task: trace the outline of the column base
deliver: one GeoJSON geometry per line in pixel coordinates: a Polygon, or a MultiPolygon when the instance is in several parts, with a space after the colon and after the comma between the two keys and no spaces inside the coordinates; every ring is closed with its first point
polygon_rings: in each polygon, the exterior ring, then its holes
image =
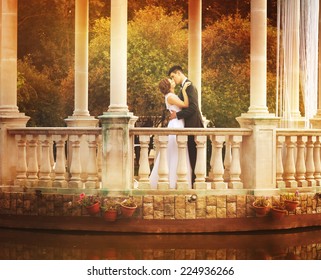
{"type": "Polygon", "coordinates": [[[94,117],[90,116],[69,116],[65,121],[67,125],[67,127],[96,127],[98,124],[99,120],[94,117]]]}
{"type": "Polygon", "coordinates": [[[321,109],[319,109],[318,108],[317,113],[313,118],[309,120],[312,128],[316,129],[320,129],[321,127],[321,109]]]}

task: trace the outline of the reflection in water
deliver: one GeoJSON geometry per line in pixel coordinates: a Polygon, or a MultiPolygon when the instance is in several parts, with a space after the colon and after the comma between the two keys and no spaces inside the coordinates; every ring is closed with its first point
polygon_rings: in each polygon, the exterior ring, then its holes
{"type": "Polygon", "coordinates": [[[229,234],[173,234],[169,235],[145,234],[119,234],[75,233],[23,230],[0,229],[0,259],[13,260],[82,260],[105,259],[126,260],[130,259],[143,260],[238,260],[283,259],[297,259],[312,260],[321,259],[321,228],[302,231],[284,231],[280,232],[229,234]]]}

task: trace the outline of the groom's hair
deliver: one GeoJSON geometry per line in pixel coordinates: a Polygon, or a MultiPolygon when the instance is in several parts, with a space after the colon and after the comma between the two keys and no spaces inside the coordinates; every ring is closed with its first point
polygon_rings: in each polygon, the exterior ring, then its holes
{"type": "Polygon", "coordinates": [[[179,71],[183,73],[183,71],[182,67],[178,65],[175,65],[171,67],[168,72],[168,76],[170,76],[170,74],[174,72],[175,74],[178,70],[179,71]]]}

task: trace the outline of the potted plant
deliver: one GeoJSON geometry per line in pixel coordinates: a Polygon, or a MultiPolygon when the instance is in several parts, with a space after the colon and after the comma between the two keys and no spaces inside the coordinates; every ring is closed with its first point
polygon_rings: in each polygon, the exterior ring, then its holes
{"type": "Polygon", "coordinates": [[[97,195],[91,195],[87,196],[85,193],[81,193],[77,202],[79,206],[85,207],[89,215],[95,215],[99,213],[100,211],[100,203],[99,199],[97,195]]]}
{"type": "Polygon", "coordinates": [[[279,219],[285,216],[287,212],[285,208],[285,204],[282,202],[274,202],[276,203],[272,206],[271,210],[271,214],[273,218],[278,219],[279,219]]]}
{"type": "Polygon", "coordinates": [[[294,211],[299,204],[299,192],[297,191],[294,193],[289,193],[282,195],[281,196],[281,197],[284,202],[285,207],[287,211],[294,211]]]}
{"type": "Polygon", "coordinates": [[[257,216],[264,216],[268,214],[270,210],[270,205],[271,205],[270,201],[267,197],[261,196],[263,197],[256,198],[252,205],[252,209],[255,211],[257,216]]]}
{"type": "Polygon", "coordinates": [[[120,203],[120,207],[122,216],[127,217],[131,217],[135,211],[137,207],[137,205],[133,198],[134,197],[130,197],[124,200],[120,203]]]}
{"type": "Polygon", "coordinates": [[[111,199],[106,198],[105,200],[104,198],[103,204],[101,207],[104,213],[104,219],[109,222],[111,222],[116,221],[118,213],[119,206],[120,204],[116,201],[111,199]]]}

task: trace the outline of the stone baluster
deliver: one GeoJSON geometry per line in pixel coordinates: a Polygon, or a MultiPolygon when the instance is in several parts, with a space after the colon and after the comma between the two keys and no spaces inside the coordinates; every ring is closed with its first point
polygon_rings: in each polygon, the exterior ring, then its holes
{"type": "Polygon", "coordinates": [[[285,187],[285,183],[283,180],[283,175],[284,171],[283,164],[283,147],[285,140],[285,136],[279,136],[277,137],[276,150],[277,148],[276,155],[276,182],[277,188],[283,188],[285,187]]]}
{"type": "Polygon", "coordinates": [[[307,139],[307,137],[305,136],[298,136],[297,139],[297,152],[296,167],[296,171],[295,178],[297,182],[299,187],[307,187],[306,174],[305,152],[305,147],[307,139]]]}
{"type": "Polygon", "coordinates": [[[228,187],[232,189],[239,189],[243,188],[243,184],[241,181],[240,177],[241,173],[240,156],[240,144],[242,141],[242,136],[232,136],[231,149],[232,156],[232,160],[230,170],[230,180],[228,184],[228,187]]]}
{"type": "Polygon", "coordinates": [[[316,186],[316,181],[314,177],[315,169],[315,167],[313,157],[314,142],[316,141],[316,137],[314,136],[308,136],[306,156],[306,178],[309,187],[313,187],[316,186]]]}
{"type": "Polygon", "coordinates": [[[294,188],[298,185],[296,181],[294,176],[295,172],[294,150],[295,146],[296,138],[296,136],[287,136],[286,139],[286,156],[284,168],[284,179],[286,186],[287,187],[294,188]]]}
{"type": "Polygon", "coordinates": [[[193,188],[198,189],[206,189],[207,185],[205,181],[206,171],[206,152],[205,148],[207,137],[207,136],[202,135],[198,135],[194,137],[196,143],[197,155],[195,169],[195,173],[196,177],[195,182],[193,188]]]}
{"type": "Polygon", "coordinates": [[[15,185],[24,186],[26,182],[27,176],[27,167],[26,148],[26,140],[25,136],[21,135],[15,135],[15,138],[17,142],[18,150],[17,167],[16,172],[17,172],[16,176],[15,185]]]}
{"type": "Polygon", "coordinates": [[[225,182],[229,182],[230,178],[230,169],[232,156],[231,153],[231,147],[230,136],[227,135],[225,138],[225,148],[224,165],[224,173],[223,177],[225,182]]]}
{"type": "Polygon", "coordinates": [[[225,136],[218,136],[212,135],[211,138],[212,147],[211,166],[210,178],[212,182],[211,184],[211,188],[214,189],[227,189],[227,183],[225,183],[223,178],[224,172],[224,168],[223,164],[222,153],[223,145],[225,140],[225,136]]]}
{"type": "Polygon", "coordinates": [[[26,135],[26,138],[28,145],[27,144],[28,149],[27,156],[28,154],[27,163],[27,179],[26,186],[31,187],[37,187],[38,185],[38,170],[39,172],[38,161],[37,151],[38,145],[38,137],[36,136],[30,135],[26,135]]]}
{"type": "Polygon", "coordinates": [[[314,145],[313,156],[314,160],[315,170],[314,177],[316,181],[316,185],[319,186],[321,186],[321,168],[320,153],[320,149],[321,145],[320,140],[320,136],[317,136],[314,145]]]}
{"type": "Polygon", "coordinates": [[[88,149],[87,173],[87,178],[85,184],[85,188],[90,189],[98,189],[99,187],[98,175],[97,162],[97,144],[96,135],[87,135],[88,149]]]}
{"type": "Polygon", "coordinates": [[[70,174],[69,188],[82,188],[81,173],[82,172],[80,156],[80,137],[77,135],[70,135],[69,138],[71,145],[70,145],[72,150],[71,153],[70,174]]]}
{"type": "Polygon", "coordinates": [[[56,145],[56,162],[54,172],[55,172],[55,176],[53,184],[54,189],[55,188],[66,188],[68,185],[66,179],[66,164],[65,147],[67,136],[65,135],[53,135],[53,141],[55,141],[56,145]]]}
{"type": "Polygon", "coordinates": [[[158,137],[159,145],[159,154],[160,158],[159,165],[158,173],[159,177],[158,184],[158,189],[162,190],[169,189],[168,167],[167,149],[168,141],[168,135],[164,136],[162,135],[158,137]]]}
{"type": "Polygon", "coordinates": [[[44,135],[39,135],[40,144],[41,148],[41,157],[40,162],[39,177],[38,186],[43,187],[52,187],[51,173],[50,154],[49,156],[50,150],[49,146],[50,142],[50,136],[44,135]]]}
{"type": "Polygon", "coordinates": [[[53,181],[55,176],[54,171],[55,162],[54,155],[54,142],[52,136],[51,136],[49,140],[49,154],[50,158],[51,174],[51,178],[53,181]]]}
{"type": "Polygon", "coordinates": [[[140,135],[139,138],[140,147],[139,166],[138,174],[139,178],[138,188],[141,189],[150,189],[150,184],[149,179],[150,169],[148,151],[150,140],[150,139],[149,135],[140,135]]]}
{"type": "Polygon", "coordinates": [[[185,135],[177,135],[176,140],[177,140],[178,148],[178,155],[177,174],[177,189],[182,189],[180,190],[188,189],[187,170],[187,162],[186,164],[187,158],[187,136],[185,135]]]}
{"type": "Polygon", "coordinates": [[[98,178],[99,182],[101,182],[102,176],[102,146],[102,135],[98,135],[98,139],[97,152],[97,162],[98,174],[98,178]]]}

